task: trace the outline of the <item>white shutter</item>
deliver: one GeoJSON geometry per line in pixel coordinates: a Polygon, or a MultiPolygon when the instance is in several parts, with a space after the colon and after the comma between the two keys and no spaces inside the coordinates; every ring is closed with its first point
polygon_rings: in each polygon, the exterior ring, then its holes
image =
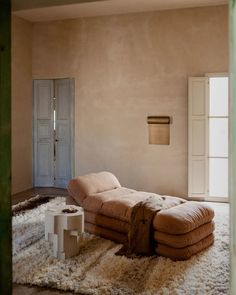
{"type": "Polygon", "coordinates": [[[188,83],[188,197],[206,197],[208,194],[208,125],[208,77],[190,77],[188,83]]]}

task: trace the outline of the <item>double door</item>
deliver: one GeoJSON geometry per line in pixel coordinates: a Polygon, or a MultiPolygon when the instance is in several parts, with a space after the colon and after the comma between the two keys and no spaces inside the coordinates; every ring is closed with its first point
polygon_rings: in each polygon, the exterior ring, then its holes
{"type": "Polygon", "coordinates": [[[68,181],[73,177],[73,162],[73,140],[74,118],[73,114],[74,106],[74,87],[72,79],[58,79],[54,80],[34,80],[34,163],[34,186],[45,187],[59,187],[66,188],[68,181]]]}

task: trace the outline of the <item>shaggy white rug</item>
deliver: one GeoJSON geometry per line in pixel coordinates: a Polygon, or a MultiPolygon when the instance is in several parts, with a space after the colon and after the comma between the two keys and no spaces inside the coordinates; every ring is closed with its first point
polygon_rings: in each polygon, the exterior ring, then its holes
{"type": "Polygon", "coordinates": [[[85,294],[110,294],[115,295],[122,294],[129,295],[138,294],[147,295],[156,294],[168,295],[186,294],[192,295],[197,294],[201,295],[208,294],[216,295],[229,294],[229,236],[228,221],[229,217],[227,204],[212,204],[216,214],[215,245],[186,261],[174,262],[169,259],[161,257],[137,258],[131,259],[113,254],[122,246],[113,242],[85,233],[78,257],[65,260],[59,260],[50,256],[51,251],[50,244],[44,240],[44,211],[50,207],[54,208],[64,202],[63,198],[57,197],[49,202],[13,218],[13,282],[21,284],[27,284],[55,288],[85,294]]]}

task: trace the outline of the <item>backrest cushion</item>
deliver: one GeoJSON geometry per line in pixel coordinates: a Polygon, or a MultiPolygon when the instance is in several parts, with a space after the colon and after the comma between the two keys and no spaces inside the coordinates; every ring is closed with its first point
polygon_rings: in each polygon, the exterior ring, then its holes
{"type": "Polygon", "coordinates": [[[92,194],[99,193],[121,187],[121,186],[117,178],[112,173],[103,171],[105,172],[88,174],[83,176],[80,176],[76,178],[71,180],[68,185],[68,190],[71,195],[77,202],[80,205],[86,197],[92,194]]]}

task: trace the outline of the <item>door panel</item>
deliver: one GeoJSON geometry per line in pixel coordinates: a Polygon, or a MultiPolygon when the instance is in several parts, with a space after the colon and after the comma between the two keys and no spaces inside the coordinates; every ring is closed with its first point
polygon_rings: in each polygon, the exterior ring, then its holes
{"type": "Polygon", "coordinates": [[[209,162],[209,195],[212,197],[223,197],[227,198],[228,196],[228,159],[218,158],[211,158],[209,162]]]}
{"type": "Polygon", "coordinates": [[[35,80],[34,83],[34,186],[53,186],[54,184],[53,166],[54,148],[53,125],[53,80],[35,80]]]}
{"type": "Polygon", "coordinates": [[[57,101],[56,106],[57,120],[64,120],[68,121],[70,118],[70,99],[71,95],[70,90],[70,80],[68,79],[61,79],[55,81],[55,96],[57,101]]]}
{"type": "Polygon", "coordinates": [[[209,115],[212,116],[228,116],[228,99],[229,95],[228,90],[228,84],[229,82],[228,77],[211,77],[209,82],[210,86],[209,101],[209,115]]]}
{"type": "Polygon", "coordinates": [[[66,143],[61,143],[57,145],[57,158],[60,159],[60,160],[56,162],[57,172],[56,176],[57,176],[56,180],[57,180],[59,184],[59,181],[63,182],[61,184],[62,186],[66,186],[67,184],[68,177],[70,174],[70,165],[67,164],[70,162],[70,154],[69,145],[66,143]]]}
{"type": "Polygon", "coordinates": [[[37,119],[46,119],[51,120],[51,100],[53,96],[53,88],[52,90],[51,86],[53,87],[50,80],[49,81],[43,80],[45,81],[39,82],[39,80],[36,87],[37,97],[41,99],[37,99],[37,119]]]}
{"type": "Polygon", "coordinates": [[[203,195],[205,192],[206,183],[205,182],[206,177],[205,176],[205,161],[203,160],[193,160],[192,163],[192,195],[203,195]]]}
{"type": "Polygon", "coordinates": [[[38,158],[38,174],[42,177],[50,177],[51,175],[51,157],[50,153],[51,147],[49,143],[40,143],[39,141],[38,146],[38,154],[37,152],[38,158]]]}
{"type": "Polygon", "coordinates": [[[72,113],[73,109],[72,107],[73,103],[73,99],[70,79],[60,79],[55,81],[55,86],[56,108],[56,144],[55,148],[56,152],[55,159],[55,186],[60,187],[66,187],[68,182],[72,177],[72,128],[72,120],[73,116],[72,113]]]}
{"type": "Polygon", "coordinates": [[[212,157],[228,157],[228,137],[229,139],[228,132],[228,118],[209,118],[209,156],[212,157]]]}
{"type": "Polygon", "coordinates": [[[191,110],[192,116],[200,116],[205,115],[205,84],[204,86],[205,81],[200,78],[190,78],[191,87],[190,91],[192,99],[192,106],[191,110]]]}
{"type": "Polygon", "coordinates": [[[205,197],[208,195],[207,176],[208,158],[207,143],[207,122],[208,112],[207,114],[208,107],[207,103],[208,87],[208,78],[204,77],[193,77],[189,78],[188,89],[188,94],[189,98],[188,105],[188,197],[205,197]]]}
{"type": "Polygon", "coordinates": [[[38,130],[38,137],[41,139],[46,139],[50,140],[51,136],[51,130],[50,126],[46,120],[46,122],[42,121],[38,121],[37,132],[38,130]]]}
{"type": "Polygon", "coordinates": [[[192,122],[192,155],[195,156],[204,156],[206,151],[205,150],[205,120],[203,119],[193,119],[192,122]]]}

